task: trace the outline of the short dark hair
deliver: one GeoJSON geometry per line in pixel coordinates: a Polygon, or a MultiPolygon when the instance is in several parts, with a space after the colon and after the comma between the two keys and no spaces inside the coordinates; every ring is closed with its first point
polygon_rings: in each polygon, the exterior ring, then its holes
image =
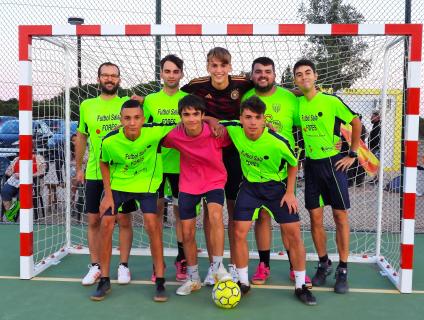
{"type": "Polygon", "coordinates": [[[210,62],[212,58],[215,58],[221,62],[222,62],[225,64],[231,64],[231,56],[230,52],[226,49],[221,47],[215,47],[211,49],[210,50],[207,55],[207,60],[208,64],[210,62]]]}
{"type": "Polygon", "coordinates": [[[162,71],[165,63],[165,62],[169,61],[173,63],[182,71],[183,71],[183,65],[184,63],[182,59],[177,56],[173,54],[168,54],[170,55],[167,55],[163,58],[162,58],[160,62],[160,67],[162,71]]]}
{"type": "Polygon", "coordinates": [[[105,62],[101,64],[98,69],[98,77],[100,77],[101,73],[101,68],[104,66],[113,66],[117,68],[118,72],[118,76],[120,76],[120,70],[118,66],[118,65],[115,64],[110,62],[105,62]]]}
{"type": "Polygon", "coordinates": [[[140,108],[143,112],[143,109],[139,101],[131,99],[129,99],[123,103],[121,107],[121,112],[123,109],[132,108],[140,108]]]}
{"type": "Polygon", "coordinates": [[[184,109],[191,108],[196,109],[194,110],[199,111],[204,114],[206,111],[205,103],[203,99],[197,96],[190,94],[181,99],[178,103],[178,112],[180,116],[181,116],[184,109]]]}
{"type": "Polygon", "coordinates": [[[274,72],[275,74],[275,66],[274,62],[271,58],[267,57],[260,57],[258,58],[257,58],[253,61],[251,69],[253,74],[253,71],[255,64],[260,64],[266,66],[267,66],[271,65],[274,72]]]}
{"type": "Polygon", "coordinates": [[[296,74],[296,70],[301,66],[310,66],[314,73],[316,73],[316,67],[314,63],[311,60],[307,59],[299,59],[295,64],[293,68],[293,72],[294,76],[296,74]]]}
{"type": "Polygon", "coordinates": [[[240,115],[242,114],[244,110],[249,110],[255,113],[260,114],[264,114],[266,109],[266,105],[265,104],[261,99],[256,96],[253,96],[248,99],[242,102],[240,108],[240,115]]]}

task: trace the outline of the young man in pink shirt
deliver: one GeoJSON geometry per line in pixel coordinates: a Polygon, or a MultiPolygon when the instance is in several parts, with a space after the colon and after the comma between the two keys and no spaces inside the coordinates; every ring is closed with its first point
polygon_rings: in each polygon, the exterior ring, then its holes
{"type": "Polygon", "coordinates": [[[230,280],[232,278],[223,265],[224,237],[223,208],[225,196],[224,187],[227,180],[227,173],[222,158],[222,149],[232,143],[226,131],[220,138],[214,137],[210,128],[204,121],[205,111],[205,105],[202,99],[193,95],[189,95],[179,100],[178,111],[181,118],[182,124],[171,131],[162,142],[164,147],[177,149],[180,153],[180,174],[178,203],[180,210],[180,218],[182,223],[183,243],[184,250],[187,261],[187,271],[188,277],[185,283],[175,291],[179,295],[188,295],[193,291],[201,289],[201,282],[198,270],[197,255],[197,248],[195,236],[196,226],[196,207],[200,202],[202,198],[206,199],[211,229],[212,249],[213,264],[212,268],[215,281],[230,280]]]}

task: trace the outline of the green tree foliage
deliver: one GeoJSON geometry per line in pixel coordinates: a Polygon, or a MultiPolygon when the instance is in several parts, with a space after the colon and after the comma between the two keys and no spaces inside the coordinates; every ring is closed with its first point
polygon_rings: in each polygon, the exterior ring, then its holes
{"type": "Polygon", "coordinates": [[[293,75],[292,68],[288,65],[282,75],[281,80],[281,86],[287,89],[292,89],[294,88],[293,75]]]}
{"type": "MultiPolygon", "coordinates": [[[[303,54],[308,58],[315,62],[319,76],[318,84],[325,88],[331,88],[336,91],[342,88],[349,88],[358,79],[366,75],[370,69],[371,61],[364,56],[369,44],[357,37],[339,36],[311,36],[308,40],[308,44],[304,50],[303,54]]],[[[302,4],[299,10],[299,14],[303,22],[313,24],[352,24],[364,22],[364,17],[354,6],[347,4],[343,4],[343,0],[309,0],[308,5],[302,4]]]]}

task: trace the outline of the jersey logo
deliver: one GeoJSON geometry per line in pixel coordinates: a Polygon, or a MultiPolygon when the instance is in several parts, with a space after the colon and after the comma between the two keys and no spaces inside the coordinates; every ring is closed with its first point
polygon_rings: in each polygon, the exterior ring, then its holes
{"type": "Polygon", "coordinates": [[[237,89],[235,89],[231,91],[231,97],[233,100],[237,100],[240,96],[239,90],[237,89]]]}
{"type": "Polygon", "coordinates": [[[209,93],[204,97],[207,99],[213,99],[212,95],[209,93]]]}
{"type": "Polygon", "coordinates": [[[278,113],[281,109],[281,104],[275,103],[277,104],[272,104],[272,108],[274,111],[274,112],[278,113]]]}

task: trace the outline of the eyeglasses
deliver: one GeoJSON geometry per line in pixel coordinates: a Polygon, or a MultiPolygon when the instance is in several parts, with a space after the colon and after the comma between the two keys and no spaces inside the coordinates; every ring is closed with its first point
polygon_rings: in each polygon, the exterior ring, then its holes
{"type": "Polygon", "coordinates": [[[121,76],[118,75],[116,74],[100,74],[100,77],[104,79],[108,78],[117,79],[121,76]]]}

